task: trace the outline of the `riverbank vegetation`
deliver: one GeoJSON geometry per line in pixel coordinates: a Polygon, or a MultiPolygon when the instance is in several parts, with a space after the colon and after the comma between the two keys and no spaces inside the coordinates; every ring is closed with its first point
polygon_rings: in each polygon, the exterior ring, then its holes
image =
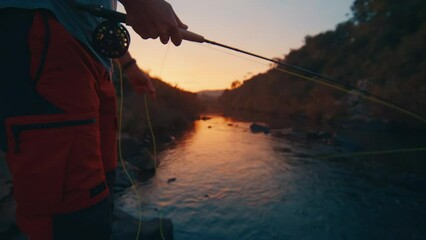
{"type": "MultiPolygon", "coordinates": [[[[298,49],[290,51],[281,61],[308,69],[391,100],[399,105],[425,116],[426,112],[426,54],[425,50],[426,22],[426,2],[419,0],[400,1],[382,0],[356,0],[352,6],[352,18],[345,22],[338,24],[335,29],[305,38],[305,45],[298,49]]],[[[337,91],[333,89],[280,72],[278,66],[273,66],[270,70],[246,80],[239,86],[225,92],[220,98],[220,103],[225,109],[233,111],[237,109],[270,114],[279,117],[320,123],[348,121],[376,121],[416,126],[425,125],[420,121],[388,107],[367,101],[360,96],[337,91]]]]}
{"type": "Polygon", "coordinates": [[[123,96],[120,96],[119,78],[117,75],[115,83],[119,98],[123,97],[124,104],[123,111],[123,122],[122,131],[126,134],[141,139],[150,134],[149,129],[149,124],[146,106],[148,106],[148,112],[153,129],[156,135],[162,136],[171,135],[180,131],[192,125],[193,121],[197,119],[203,107],[196,94],[174,87],[158,78],[151,78],[156,90],[156,95],[155,99],[134,93],[131,89],[126,80],[126,76],[124,76],[123,87],[123,96]]]}

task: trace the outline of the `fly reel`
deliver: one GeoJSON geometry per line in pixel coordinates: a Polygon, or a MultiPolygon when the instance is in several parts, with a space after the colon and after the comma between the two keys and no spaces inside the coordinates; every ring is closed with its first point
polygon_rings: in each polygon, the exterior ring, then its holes
{"type": "Polygon", "coordinates": [[[95,50],[106,57],[111,58],[118,58],[122,56],[127,52],[130,45],[130,36],[128,31],[123,25],[116,21],[106,20],[97,26],[92,34],[92,39],[95,50]]]}

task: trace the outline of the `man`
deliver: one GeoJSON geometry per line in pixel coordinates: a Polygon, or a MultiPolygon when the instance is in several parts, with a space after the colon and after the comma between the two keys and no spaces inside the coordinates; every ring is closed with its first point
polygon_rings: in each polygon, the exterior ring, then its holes
{"type": "MultiPolygon", "coordinates": [[[[0,30],[2,34],[0,41],[0,143],[6,154],[8,164],[13,176],[14,194],[17,204],[17,221],[20,228],[31,240],[68,239],[111,239],[111,228],[110,193],[107,182],[113,175],[117,165],[116,154],[116,101],[114,89],[110,79],[110,61],[94,50],[91,40],[92,31],[99,23],[100,19],[74,9],[74,1],[66,0],[0,0],[0,30]]],[[[163,0],[121,0],[128,15],[127,23],[144,39],[159,37],[164,44],[170,40],[178,46],[182,40],[178,28],[187,28],[178,18],[169,4],[163,0]]],[[[152,85],[147,77],[139,69],[130,55],[127,54],[118,60],[123,64],[132,85],[138,92],[154,92],[152,85]]],[[[114,9],[116,4],[115,0],[86,0],[82,3],[101,5],[107,9],[114,9]]]]}

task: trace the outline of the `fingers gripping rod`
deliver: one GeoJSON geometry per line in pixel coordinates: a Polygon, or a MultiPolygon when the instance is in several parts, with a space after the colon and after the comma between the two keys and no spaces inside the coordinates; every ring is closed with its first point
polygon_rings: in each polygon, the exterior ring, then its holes
{"type": "MultiPolygon", "coordinates": [[[[302,71],[303,72],[308,73],[313,76],[326,78],[322,76],[310,71],[288,64],[268,58],[252,53],[245,51],[229,46],[206,39],[205,37],[196,33],[189,31],[185,29],[179,29],[182,39],[188,41],[202,43],[206,43],[218,46],[225,48],[245,54],[268,61],[272,62],[276,64],[288,67],[294,70],[302,71]]],[[[105,9],[101,7],[83,4],[76,4],[76,8],[87,12],[95,16],[116,21],[123,23],[126,23],[127,14],[122,13],[105,9]]],[[[327,80],[335,81],[331,79],[327,80]]]]}
{"type": "MultiPolygon", "coordinates": [[[[91,14],[92,15],[119,22],[123,23],[127,23],[126,22],[127,15],[116,11],[108,10],[96,5],[91,5],[79,3],[75,3],[75,8],[79,10],[84,11],[91,14]]],[[[183,39],[189,41],[202,43],[206,41],[203,36],[197,34],[186,30],[184,29],[180,29],[180,32],[183,39]]]]}
{"type": "MultiPolygon", "coordinates": [[[[218,46],[225,48],[245,54],[258,58],[280,65],[309,74],[309,75],[317,77],[324,78],[330,81],[334,81],[333,79],[329,79],[325,77],[305,69],[275,60],[245,51],[229,46],[222,44],[206,39],[201,35],[195,33],[184,29],[180,29],[180,33],[183,39],[188,41],[202,43],[206,43],[218,46]]],[[[79,3],[75,4],[76,9],[87,12],[95,16],[123,23],[127,23],[126,22],[127,15],[116,11],[108,10],[96,5],[91,5],[79,3]]],[[[341,83],[336,81],[335,83],[341,83]]]]}

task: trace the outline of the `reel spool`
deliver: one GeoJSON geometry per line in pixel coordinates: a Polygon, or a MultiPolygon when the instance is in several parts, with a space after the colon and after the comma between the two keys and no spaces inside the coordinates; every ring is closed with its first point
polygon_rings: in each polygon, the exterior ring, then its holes
{"type": "Polygon", "coordinates": [[[106,20],[98,25],[92,34],[92,38],[95,50],[106,57],[111,58],[118,58],[122,56],[127,52],[130,45],[130,36],[128,31],[123,25],[116,21],[106,20]]]}

